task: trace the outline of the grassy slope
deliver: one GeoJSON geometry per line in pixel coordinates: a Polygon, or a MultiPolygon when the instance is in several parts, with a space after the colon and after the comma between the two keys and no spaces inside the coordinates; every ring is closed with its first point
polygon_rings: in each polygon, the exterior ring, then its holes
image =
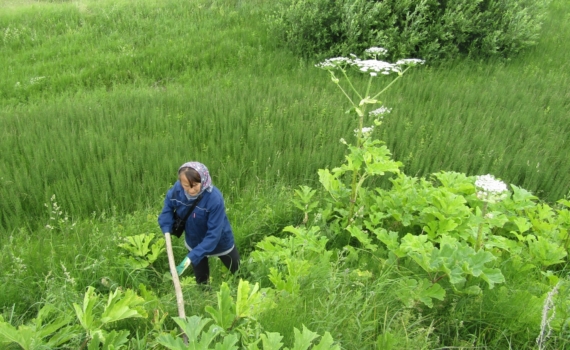
{"type": "MultiPolygon", "coordinates": [[[[59,3],[31,2],[31,6],[5,7],[0,18],[3,36],[0,54],[1,153],[5,155],[0,163],[3,202],[1,226],[13,228],[45,213],[41,207],[54,193],[71,213],[82,217],[114,207],[123,212],[155,204],[172,179],[167,177],[176,166],[189,158],[200,159],[211,166],[217,184],[228,192],[239,191],[254,179],[273,183],[280,180],[292,185],[316,183],[316,169],[338,164],[344,151],[336,141],[341,137],[349,138],[354,122],[341,112],[347,105],[326,74],[280,50],[266,33],[262,21],[267,4],[247,5],[239,1],[182,3],[177,1],[142,1],[104,3],[79,2],[59,3]],[[180,140],[187,140],[188,147],[180,147],[180,140]]],[[[460,170],[470,175],[489,173],[531,190],[551,201],[566,195],[570,185],[570,165],[563,156],[570,153],[568,138],[568,63],[563,57],[569,32],[567,7],[560,1],[552,4],[552,16],[539,46],[508,62],[458,62],[448,67],[417,69],[387,92],[382,101],[394,109],[381,134],[409,174],[425,175],[440,170],[460,170]]]]}

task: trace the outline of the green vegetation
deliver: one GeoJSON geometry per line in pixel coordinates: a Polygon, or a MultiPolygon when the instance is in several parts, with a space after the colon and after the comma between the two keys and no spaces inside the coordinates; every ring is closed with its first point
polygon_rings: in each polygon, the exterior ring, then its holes
{"type": "MultiPolygon", "coordinates": [[[[9,349],[82,348],[176,349],[183,347],[177,329],[186,329],[191,343],[201,349],[320,349],[442,349],[447,347],[501,349],[568,349],[570,340],[567,267],[570,227],[570,178],[568,131],[568,48],[570,8],[563,0],[551,2],[539,45],[509,60],[485,61],[459,60],[440,66],[414,66],[372,104],[393,109],[371,133],[354,134],[354,129],[371,126],[374,118],[364,114],[360,120],[326,72],[282,49],[269,34],[263,20],[277,8],[272,2],[238,0],[21,2],[0,0],[0,295],[0,345],[9,349]],[[174,294],[156,218],[165,191],[175,179],[175,168],[189,159],[201,160],[212,170],[214,183],[222,190],[244,264],[239,276],[231,277],[217,260],[212,268],[212,291],[195,286],[191,273],[182,279],[187,319],[177,319],[174,294]],[[503,201],[486,201],[477,196],[474,176],[489,173],[512,185],[503,201]]],[[[366,90],[368,78],[348,71],[354,90],[348,94],[359,107],[357,93],[366,90]]],[[[371,91],[380,91],[393,77],[374,78],[371,91]]],[[[186,249],[178,239],[174,255],[181,257],[186,249]]]]}
{"type": "Polygon", "coordinates": [[[304,56],[332,57],[361,52],[370,47],[379,46],[389,50],[388,57],[394,61],[403,57],[420,57],[433,63],[443,59],[454,59],[464,55],[474,58],[497,57],[511,57],[530,46],[536,45],[550,0],[341,0],[281,0],[269,23],[273,32],[285,45],[298,54],[304,56]]]}

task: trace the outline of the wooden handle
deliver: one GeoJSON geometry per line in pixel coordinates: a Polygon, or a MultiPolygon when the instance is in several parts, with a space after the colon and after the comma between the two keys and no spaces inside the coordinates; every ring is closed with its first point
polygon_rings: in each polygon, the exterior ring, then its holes
{"type": "MultiPolygon", "coordinates": [[[[182,291],[176,268],[172,247],[171,237],[170,233],[165,233],[166,248],[169,262],[170,270],[174,286],[177,303],[179,317],[185,319],[185,313],[183,297],[182,291]]],[[[184,343],[188,345],[188,339],[186,334],[182,331],[183,335],[184,343]]]]}
{"type": "Polygon", "coordinates": [[[169,262],[170,270],[172,277],[175,290],[176,297],[179,317],[185,318],[185,312],[184,305],[183,296],[179,279],[174,258],[172,247],[171,237],[170,233],[165,233],[166,247],[169,262]]]}

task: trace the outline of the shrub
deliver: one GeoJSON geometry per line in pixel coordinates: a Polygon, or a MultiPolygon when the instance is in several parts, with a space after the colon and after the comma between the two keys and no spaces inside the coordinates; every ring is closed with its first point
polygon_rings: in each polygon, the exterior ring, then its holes
{"type": "Polygon", "coordinates": [[[270,31],[295,52],[306,57],[314,56],[321,57],[362,53],[367,47],[380,46],[389,50],[389,59],[394,60],[403,57],[418,57],[431,61],[454,58],[460,56],[469,56],[478,58],[495,56],[510,57],[527,47],[536,44],[544,17],[550,0],[284,0],[269,18],[270,31]]]}

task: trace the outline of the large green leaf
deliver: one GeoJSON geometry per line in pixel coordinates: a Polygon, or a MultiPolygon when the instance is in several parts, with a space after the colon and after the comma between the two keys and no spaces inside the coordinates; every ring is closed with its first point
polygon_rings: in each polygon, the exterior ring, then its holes
{"type": "Polygon", "coordinates": [[[340,350],[340,346],[338,344],[334,344],[334,340],[329,332],[325,332],[325,333],[318,344],[313,347],[312,350],[340,350]]]}
{"type": "Polygon", "coordinates": [[[430,257],[434,248],[432,243],[428,241],[427,235],[417,235],[407,234],[402,238],[400,248],[403,251],[425,270],[430,271],[431,270],[430,265],[430,257]]]}
{"type": "Polygon", "coordinates": [[[223,282],[219,292],[217,293],[218,301],[218,308],[216,309],[208,305],[205,309],[213,318],[216,324],[226,330],[230,328],[236,318],[236,308],[233,300],[230,294],[230,290],[228,284],[225,282],[223,282]]]}
{"type": "Polygon", "coordinates": [[[222,343],[216,343],[215,346],[214,350],[236,350],[239,348],[235,345],[238,341],[238,338],[236,334],[231,334],[224,337],[222,343]]]}
{"type": "Polygon", "coordinates": [[[251,289],[249,282],[244,280],[240,279],[238,287],[236,302],[236,315],[241,318],[249,318],[254,319],[261,313],[275,306],[275,305],[271,298],[267,298],[267,290],[259,290],[259,285],[257,282],[251,289]]]}
{"type": "Polygon", "coordinates": [[[68,325],[72,318],[60,312],[51,304],[46,304],[39,310],[38,315],[27,324],[19,326],[17,329],[5,321],[0,316],[0,344],[5,343],[5,344],[16,343],[24,349],[55,348],[67,342],[79,333],[79,328],[68,325]]]}
{"type": "MultiPolygon", "coordinates": [[[[183,349],[208,349],[208,346],[215,336],[224,331],[218,325],[212,325],[209,332],[203,332],[203,330],[212,320],[208,318],[202,318],[194,314],[193,316],[184,318],[174,317],[173,318],[188,339],[188,346],[184,346],[183,349]]],[[[166,335],[156,340],[164,346],[179,346],[181,339],[179,338],[174,339],[171,335],[166,336],[166,335]]],[[[174,347],[170,349],[175,349],[174,347]]]]}
{"type": "Polygon", "coordinates": [[[397,257],[401,258],[406,256],[406,252],[400,248],[399,236],[397,232],[389,231],[389,232],[385,229],[382,228],[374,230],[375,235],[380,241],[386,245],[387,249],[394,253],[397,257]]]}
{"type": "Polygon", "coordinates": [[[290,350],[305,350],[309,348],[312,344],[313,340],[319,337],[319,336],[316,332],[312,332],[303,325],[303,330],[302,332],[295,328],[294,329],[295,339],[293,348],[290,350]]]}
{"type": "Polygon", "coordinates": [[[492,289],[494,286],[496,284],[505,282],[505,278],[500,269],[494,268],[484,268],[482,273],[480,277],[489,284],[489,289],[492,289]]]}
{"type": "Polygon", "coordinates": [[[284,338],[279,333],[273,332],[265,332],[267,333],[261,335],[261,338],[263,346],[263,350],[280,350],[283,345],[284,344],[280,341],[284,338]]]}
{"type": "Polygon", "coordinates": [[[567,253],[563,246],[557,244],[552,242],[547,239],[539,236],[537,241],[529,242],[529,247],[530,253],[534,260],[538,261],[542,266],[548,266],[564,262],[564,259],[567,255],[567,253]]]}
{"type": "Polygon", "coordinates": [[[141,306],[144,304],[145,300],[136,294],[133,290],[127,289],[124,295],[118,288],[115,291],[109,294],[107,303],[100,319],[102,324],[105,324],[129,318],[147,318],[147,311],[141,306]]]}
{"type": "Polygon", "coordinates": [[[126,344],[128,340],[129,331],[125,330],[119,331],[118,332],[114,330],[108,333],[101,330],[100,331],[94,332],[92,340],[89,343],[88,350],[117,350],[126,348],[126,344]]]}
{"type": "Polygon", "coordinates": [[[372,242],[371,237],[369,233],[365,232],[358,226],[354,225],[349,225],[346,229],[350,232],[351,236],[355,238],[361,243],[364,248],[369,250],[374,252],[377,248],[376,244],[372,244],[372,242]]]}
{"type": "Polygon", "coordinates": [[[1,342],[5,344],[16,343],[26,350],[31,349],[34,342],[34,333],[29,327],[25,326],[21,326],[17,329],[8,323],[0,320],[0,338],[1,342]]]}
{"type": "Polygon", "coordinates": [[[95,318],[93,314],[94,308],[99,299],[95,292],[94,287],[90,286],[87,290],[84,296],[83,305],[81,306],[75,303],[73,303],[74,308],[78,319],[83,328],[88,331],[94,330],[99,328],[102,324],[100,320],[95,318]]]}

